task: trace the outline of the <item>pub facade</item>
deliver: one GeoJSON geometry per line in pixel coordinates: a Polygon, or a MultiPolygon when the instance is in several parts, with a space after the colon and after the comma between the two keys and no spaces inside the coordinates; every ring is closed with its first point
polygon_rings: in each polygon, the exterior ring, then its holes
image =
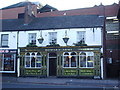
{"type": "MultiPolygon", "coordinates": [[[[103,16],[95,15],[76,15],[74,16],[64,16],[52,17],[32,18],[29,23],[25,23],[23,18],[21,19],[3,20],[3,28],[1,34],[1,45],[3,43],[7,45],[9,46],[5,48],[13,49],[11,48],[17,48],[17,54],[16,58],[17,62],[15,65],[17,71],[16,73],[18,77],[21,76],[28,76],[47,77],[51,76],[62,77],[86,77],[103,78],[103,63],[101,58],[101,54],[103,54],[103,32],[104,18],[103,16]],[[4,35],[7,34],[7,38],[3,37],[2,36],[3,34],[4,35]],[[12,26],[15,25],[14,27],[12,26]]],[[[2,49],[5,47],[1,48],[2,49]]]]}
{"type": "Polygon", "coordinates": [[[47,77],[51,76],[62,77],[89,77],[94,78],[96,77],[101,78],[101,61],[100,57],[101,51],[101,46],[62,46],[60,47],[40,47],[28,48],[26,47],[20,48],[20,53],[21,57],[20,64],[21,62],[20,71],[20,76],[30,76],[47,77]]]}

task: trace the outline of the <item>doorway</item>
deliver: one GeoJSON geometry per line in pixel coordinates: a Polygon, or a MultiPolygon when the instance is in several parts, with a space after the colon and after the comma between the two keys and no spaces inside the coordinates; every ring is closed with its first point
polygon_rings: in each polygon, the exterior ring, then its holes
{"type": "Polygon", "coordinates": [[[56,76],[56,72],[57,68],[56,69],[57,65],[57,54],[53,52],[51,53],[49,53],[49,76],[56,76]]]}

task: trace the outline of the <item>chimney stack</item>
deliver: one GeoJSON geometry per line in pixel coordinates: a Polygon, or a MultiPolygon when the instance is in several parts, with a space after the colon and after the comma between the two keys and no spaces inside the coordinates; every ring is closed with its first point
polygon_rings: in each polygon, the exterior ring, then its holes
{"type": "Polygon", "coordinates": [[[31,22],[33,17],[32,12],[32,3],[28,1],[26,1],[27,5],[26,4],[25,9],[24,20],[24,24],[27,25],[31,22]]]}
{"type": "Polygon", "coordinates": [[[99,6],[99,15],[104,16],[105,16],[105,6],[101,3],[99,6]]]}

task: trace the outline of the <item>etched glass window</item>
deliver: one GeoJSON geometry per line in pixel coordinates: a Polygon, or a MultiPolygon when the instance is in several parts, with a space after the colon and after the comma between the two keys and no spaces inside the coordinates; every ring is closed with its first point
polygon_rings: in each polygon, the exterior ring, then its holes
{"type": "Polygon", "coordinates": [[[40,53],[37,53],[36,63],[36,67],[41,67],[42,65],[42,57],[40,53]]]}
{"type": "Polygon", "coordinates": [[[25,57],[26,65],[25,63],[26,67],[30,67],[30,54],[28,52],[25,57]]]}
{"type": "Polygon", "coordinates": [[[35,53],[32,53],[31,58],[31,67],[35,67],[35,62],[36,58],[35,57],[35,53]]]}
{"type": "Polygon", "coordinates": [[[88,54],[87,57],[87,67],[93,67],[94,61],[94,54],[95,53],[91,52],[86,53],[88,54]]]}
{"type": "Polygon", "coordinates": [[[25,67],[28,68],[38,68],[42,67],[42,55],[39,53],[27,53],[25,56],[25,67]]]}
{"type": "Polygon", "coordinates": [[[90,67],[94,67],[94,53],[92,52],[81,52],[80,55],[80,67],[86,67],[84,68],[90,67]]]}
{"type": "Polygon", "coordinates": [[[86,53],[82,52],[80,54],[80,67],[86,67],[86,53]]]}
{"type": "Polygon", "coordinates": [[[64,67],[77,67],[77,56],[75,52],[65,52],[63,55],[64,59],[63,57],[63,63],[64,67]]]}

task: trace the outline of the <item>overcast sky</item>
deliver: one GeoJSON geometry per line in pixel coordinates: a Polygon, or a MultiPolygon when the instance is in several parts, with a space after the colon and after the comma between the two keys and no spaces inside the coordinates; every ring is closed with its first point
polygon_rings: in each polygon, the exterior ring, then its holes
{"type": "MultiPolygon", "coordinates": [[[[30,0],[28,1],[37,2],[37,1],[44,5],[47,4],[48,4],[58,9],[59,10],[64,10],[75,9],[79,8],[92,7],[95,5],[100,5],[101,2],[103,5],[110,5],[114,3],[118,3],[120,1],[118,0],[30,0]]],[[[24,0],[0,0],[0,8],[2,8],[10,5],[15,4],[22,1],[26,1],[24,0]]]]}

